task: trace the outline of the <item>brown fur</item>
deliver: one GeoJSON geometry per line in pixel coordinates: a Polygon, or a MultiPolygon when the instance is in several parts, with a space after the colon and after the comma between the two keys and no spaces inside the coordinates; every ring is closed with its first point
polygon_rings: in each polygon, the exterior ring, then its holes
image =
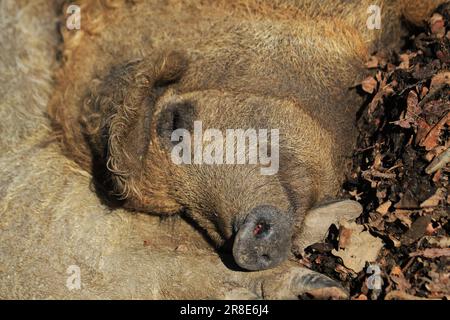
{"type": "MultiPolygon", "coordinates": [[[[91,165],[91,151],[85,139],[80,135],[79,116],[83,100],[93,88],[91,84],[97,76],[106,77],[112,65],[119,65],[124,49],[131,50],[127,55],[134,58],[144,56],[142,48],[129,45],[114,48],[114,31],[100,37],[103,28],[110,24],[109,18],[122,10],[120,3],[114,10],[108,1],[91,1],[83,7],[82,31],[64,32],[64,68],[58,72],[58,85],[51,108],[53,119],[59,119],[59,135],[66,135],[66,153],[79,161],[87,171],[62,154],[58,145],[52,142],[45,110],[53,86],[52,77],[57,39],[54,24],[56,20],[52,5],[47,0],[31,1],[4,0],[0,2],[0,42],[3,50],[0,56],[0,92],[4,93],[0,107],[0,146],[2,151],[0,158],[0,297],[4,299],[19,298],[51,299],[56,298],[76,299],[153,298],[297,298],[300,288],[292,284],[292,279],[309,272],[295,264],[288,264],[273,270],[248,273],[231,271],[191,227],[181,220],[172,224],[160,223],[158,218],[144,214],[131,214],[121,209],[111,210],[104,206],[89,188],[91,165]],[[67,267],[75,264],[81,268],[81,290],[69,291],[66,285],[67,267]],[[100,43],[109,39],[110,43],[102,52],[100,43]]],[[[280,10],[277,4],[261,6],[254,1],[241,1],[233,13],[265,20],[264,15],[269,12],[274,18],[285,21],[304,14],[294,6],[280,10]]],[[[321,9],[338,14],[349,24],[352,20],[362,22],[351,13],[354,8],[326,6],[326,2],[320,2],[321,9]]],[[[305,6],[317,8],[317,1],[303,2],[305,6]]],[[[135,32],[132,21],[123,28],[135,32]]],[[[174,13],[187,9],[174,6],[174,13]]],[[[117,16],[124,20],[126,10],[117,16]]],[[[346,66],[335,66],[345,70],[346,66]]]]}
{"type": "Polygon", "coordinates": [[[185,209],[197,223],[206,230],[218,245],[231,236],[233,219],[261,203],[275,205],[285,211],[294,210],[299,229],[306,210],[326,198],[334,198],[339,188],[345,161],[352,149],[355,133],[352,123],[362,101],[353,87],[364,75],[363,62],[368,53],[381,45],[398,45],[391,37],[399,38],[401,13],[408,5],[402,6],[385,1],[346,2],[334,1],[211,1],[130,2],[88,2],[82,6],[82,31],[63,31],[65,64],[58,77],[59,85],[50,107],[50,114],[60,129],[67,153],[85,169],[98,171],[98,162],[108,170],[102,180],[109,180],[113,193],[125,201],[125,207],[158,214],[173,214],[185,209]],[[155,122],[166,105],[186,100],[201,109],[197,115],[207,127],[223,129],[256,127],[280,128],[282,136],[280,172],[277,176],[265,177],[255,174],[255,167],[221,166],[176,166],[171,163],[169,153],[160,145],[155,122]],[[382,31],[366,29],[367,6],[378,3],[383,8],[382,31]]]}

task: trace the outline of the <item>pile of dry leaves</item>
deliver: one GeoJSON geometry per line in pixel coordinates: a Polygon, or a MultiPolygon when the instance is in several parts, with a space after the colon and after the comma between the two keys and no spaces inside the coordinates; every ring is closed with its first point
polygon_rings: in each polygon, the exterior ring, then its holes
{"type": "Polygon", "coordinates": [[[410,38],[403,54],[378,53],[369,60],[367,67],[373,71],[373,75],[362,82],[361,87],[368,96],[367,104],[360,112],[358,123],[360,134],[353,158],[353,166],[344,188],[344,193],[359,201],[364,206],[364,212],[355,223],[345,223],[331,231],[326,243],[312,245],[303,261],[307,266],[340,280],[349,288],[353,299],[391,299],[450,298],[450,230],[449,217],[450,197],[449,193],[450,129],[450,11],[448,7],[435,13],[428,23],[427,30],[410,38]]]}

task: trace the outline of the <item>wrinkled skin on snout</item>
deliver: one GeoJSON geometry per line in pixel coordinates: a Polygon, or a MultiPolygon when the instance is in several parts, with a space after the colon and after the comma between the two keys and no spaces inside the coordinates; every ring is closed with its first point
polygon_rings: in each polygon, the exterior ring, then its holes
{"type": "Polygon", "coordinates": [[[281,215],[275,207],[264,205],[255,208],[246,216],[244,222],[236,228],[237,232],[233,246],[233,255],[237,264],[242,267],[251,270],[258,270],[270,268],[276,266],[285,260],[288,255],[291,246],[292,226],[292,218],[281,215]]]}

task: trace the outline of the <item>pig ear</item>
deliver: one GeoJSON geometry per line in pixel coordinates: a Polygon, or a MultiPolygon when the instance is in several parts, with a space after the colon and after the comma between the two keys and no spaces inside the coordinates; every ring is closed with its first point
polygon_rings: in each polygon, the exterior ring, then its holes
{"type": "Polygon", "coordinates": [[[131,194],[139,197],[140,193],[135,183],[140,177],[150,138],[149,133],[149,123],[156,101],[168,86],[179,80],[187,66],[186,60],[183,54],[176,52],[162,54],[155,59],[143,59],[131,61],[112,68],[109,74],[101,80],[95,80],[90,93],[84,104],[81,120],[85,135],[96,160],[101,162],[109,179],[107,183],[112,192],[121,199],[125,199],[131,194]]]}
{"type": "Polygon", "coordinates": [[[363,211],[362,207],[358,202],[351,200],[341,200],[332,202],[325,203],[311,209],[307,213],[303,222],[301,232],[295,240],[295,251],[302,253],[305,248],[315,243],[325,240],[329,227],[333,224],[338,225],[339,221],[343,220],[347,221],[356,219],[363,211]]]}

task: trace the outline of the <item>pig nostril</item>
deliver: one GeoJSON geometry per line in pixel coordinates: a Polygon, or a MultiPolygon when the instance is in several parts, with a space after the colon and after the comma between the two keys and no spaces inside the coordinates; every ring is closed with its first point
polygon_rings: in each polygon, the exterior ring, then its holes
{"type": "Polygon", "coordinates": [[[263,222],[258,222],[253,230],[253,235],[256,236],[262,236],[267,233],[270,229],[270,227],[267,223],[263,222]]]}
{"type": "Polygon", "coordinates": [[[262,228],[262,224],[257,224],[253,231],[254,235],[257,235],[261,233],[262,228]]]}
{"type": "Polygon", "coordinates": [[[270,256],[266,254],[262,254],[264,255],[261,255],[261,260],[262,260],[267,263],[269,263],[271,260],[270,256]]]}

